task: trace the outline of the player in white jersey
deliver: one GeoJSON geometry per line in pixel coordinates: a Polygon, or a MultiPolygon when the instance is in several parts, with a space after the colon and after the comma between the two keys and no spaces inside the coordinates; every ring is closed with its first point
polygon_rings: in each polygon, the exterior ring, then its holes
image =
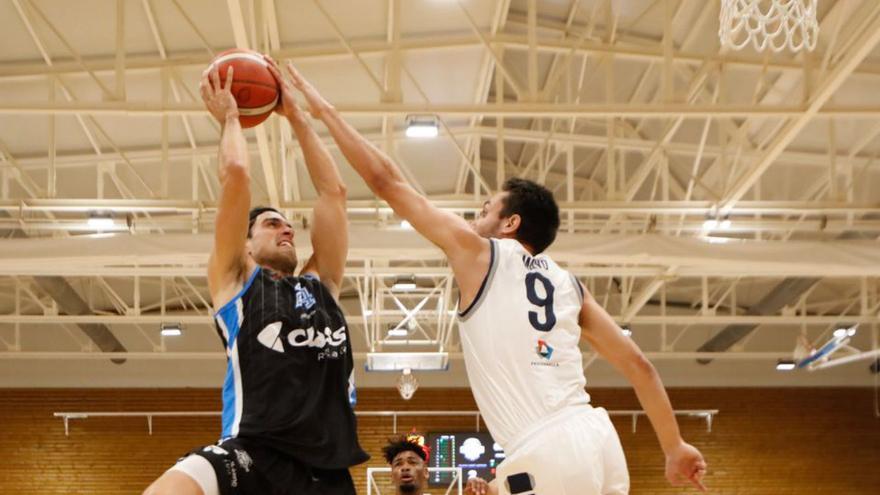
{"type": "Polygon", "coordinates": [[[542,253],[554,240],[559,226],[559,211],[551,192],[534,182],[512,178],[484,205],[478,218],[469,223],[455,214],[437,208],[411,186],[391,159],[359,134],[296,70],[292,69],[294,86],[303,93],[313,117],[323,121],[343,154],[372,190],[418,231],[445,252],[460,290],[460,331],[469,379],[478,405],[492,435],[503,446],[508,458],[500,464],[492,493],[527,495],[597,495],[629,493],[629,479],[620,442],[605,410],[589,406],[578,343],[583,338],[630,381],[653,426],[666,457],[666,478],[674,484],[690,482],[702,491],[706,464],[700,452],[682,439],[670,402],[655,368],[581,284],[542,253]]]}

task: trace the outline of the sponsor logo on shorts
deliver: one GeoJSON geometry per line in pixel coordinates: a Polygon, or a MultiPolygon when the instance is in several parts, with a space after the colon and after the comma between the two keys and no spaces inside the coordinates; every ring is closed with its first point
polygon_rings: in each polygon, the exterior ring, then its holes
{"type": "Polygon", "coordinates": [[[204,453],[205,452],[209,452],[218,455],[224,456],[228,455],[228,451],[218,446],[214,445],[210,445],[203,448],[204,453]]]}
{"type": "Polygon", "coordinates": [[[249,472],[251,467],[253,464],[253,460],[245,450],[234,449],[234,451],[238,465],[246,472],[249,472]]]}
{"type": "Polygon", "coordinates": [[[228,459],[224,460],[224,464],[228,473],[230,482],[230,486],[234,487],[238,487],[238,482],[236,465],[234,461],[228,459]]]}

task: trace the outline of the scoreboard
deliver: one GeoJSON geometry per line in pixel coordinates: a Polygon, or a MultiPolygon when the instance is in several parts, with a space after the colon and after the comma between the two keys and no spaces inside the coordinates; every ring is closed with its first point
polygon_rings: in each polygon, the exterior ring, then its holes
{"type": "MultiPolygon", "coordinates": [[[[428,444],[431,450],[430,461],[430,467],[458,467],[462,468],[463,483],[472,477],[477,476],[489,481],[494,480],[496,467],[505,457],[503,450],[492,438],[488,432],[434,432],[427,435],[428,444]]],[[[452,473],[431,472],[429,479],[429,486],[448,486],[453,477],[452,473]]]]}

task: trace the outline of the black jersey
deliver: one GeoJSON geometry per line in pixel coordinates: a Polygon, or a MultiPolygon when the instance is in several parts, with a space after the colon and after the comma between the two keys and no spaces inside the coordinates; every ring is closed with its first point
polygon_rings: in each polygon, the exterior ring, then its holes
{"type": "Polygon", "coordinates": [[[256,440],[293,457],[310,466],[327,469],[346,468],[369,459],[358,443],[354,412],[353,358],[347,325],[341,309],[327,289],[317,278],[309,276],[273,278],[267,270],[257,267],[239,294],[221,308],[215,315],[218,332],[226,345],[227,369],[223,390],[222,439],[236,437],[256,440]]]}

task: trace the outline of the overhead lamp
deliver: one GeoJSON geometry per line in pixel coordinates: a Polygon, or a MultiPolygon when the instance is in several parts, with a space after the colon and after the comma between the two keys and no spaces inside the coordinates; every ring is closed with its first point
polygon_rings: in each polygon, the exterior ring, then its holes
{"type": "Polygon", "coordinates": [[[856,333],[856,327],[851,327],[847,328],[839,328],[834,331],[833,334],[834,337],[840,339],[847,337],[853,337],[856,333]]]}
{"type": "Polygon", "coordinates": [[[795,361],[791,360],[780,360],[777,362],[776,369],[778,371],[791,371],[795,369],[796,365],[795,361]]]}
{"type": "Polygon", "coordinates": [[[627,337],[631,337],[632,335],[632,330],[626,325],[625,325],[621,327],[623,335],[627,337]]]}
{"type": "Polygon", "coordinates": [[[388,330],[387,335],[389,337],[404,337],[408,336],[409,333],[407,329],[401,328],[393,328],[388,330]]]}
{"type": "Polygon", "coordinates": [[[111,215],[107,214],[100,214],[96,213],[90,215],[87,221],[89,227],[97,230],[108,229],[114,227],[115,223],[111,215]]]}
{"type": "Polygon", "coordinates": [[[407,129],[406,127],[406,136],[413,138],[433,138],[438,136],[439,132],[437,117],[433,115],[411,115],[406,118],[407,129]]]}
{"type": "Polygon", "coordinates": [[[416,289],[416,283],[414,275],[407,275],[405,276],[398,276],[393,285],[392,288],[393,291],[408,291],[416,289]]]}
{"type": "Polygon", "coordinates": [[[711,244],[725,244],[730,242],[732,238],[703,235],[700,239],[711,244]]]}
{"type": "Polygon", "coordinates": [[[717,219],[710,219],[705,220],[702,227],[704,231],[719,230],[729,230],[733,224],[729,218],[725,218],[721,220],[717,219]]]}
{"type": "Polygon", "coordinates": [[[413,230],[413,228],[411,224],[407,220],[403,220],[400,224],[400,228],[404,230],[413,230]]]}
{"type": "Polygon", "coordinates": [[[182,335],[182,329],[180,323],[162,323],[160,326],[160,332],[163,337],[176,336],[182,335]]]}

